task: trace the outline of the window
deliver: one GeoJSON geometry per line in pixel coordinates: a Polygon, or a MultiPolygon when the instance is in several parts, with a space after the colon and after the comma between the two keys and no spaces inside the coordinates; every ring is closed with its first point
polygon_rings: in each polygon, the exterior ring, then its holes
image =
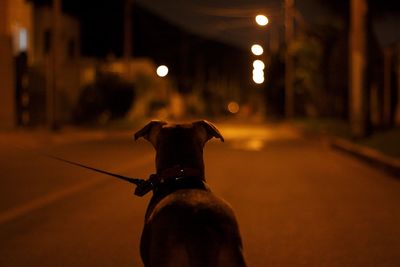
{"type": "Polygon", "coordinates": [[[28,47],[28,34],[27,29],[23,28],[20,28],[18,34],[18,52],[26,52],[28,47]]]}

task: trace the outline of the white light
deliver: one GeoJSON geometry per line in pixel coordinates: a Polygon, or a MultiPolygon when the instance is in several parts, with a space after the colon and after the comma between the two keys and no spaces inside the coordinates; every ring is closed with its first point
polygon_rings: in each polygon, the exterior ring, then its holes
{"type": "Polygon", "coordinates": [[[264,77],[264,73],[262,69],[253,69],[253,70],[252,74],[253,72],[253,77],[256,76],[264,77]]]}
{"type": "Polygon", "coordinates": [[[259,69],[263,70],[265,67],[265,65],[263,61],[259,60],[255,60],[253,63],[254,70],[255,69],[259,69]]]}
{"type": "Polygon", "coordinates": [[[156,71],[158,76],[160,77],[164,77],[168,74],[168,70],[169,71],[167,66],[164,65],[160,65],[157,69],[156,71]]]}
{"type": "Polygon", "coordinates": [[[263,26],[267,25],[269,21],[267,17],[264,15],[257,15],[255,18],[256,21],[258,25],[263,26]]]}
{"type": "Polygon", "coordinates": [[[264,77],[262,76],[253,76],[253,81],[257,84],[262,84],[264,81],[264,77]]]}
{"type": "Polygon", "coordinates": [[[262,46],[258,45],[259,44],[254,44],[253,46],[252,44],[251,50],[253,54],[258,56],[263,54],[263,50],[262,46]]]}

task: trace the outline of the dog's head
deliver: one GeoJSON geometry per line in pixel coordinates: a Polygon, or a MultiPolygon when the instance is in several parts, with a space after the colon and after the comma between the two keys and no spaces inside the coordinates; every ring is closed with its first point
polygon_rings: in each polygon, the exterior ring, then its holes
{"type": "Polygon", "coordinates": [[[169,124],[164,121],[152,121],[145,126],[140,130],[134,134],[135,141],[142,136],[152,144],[156,151],[156,165],[157,171],[159,171],[178,165],[185,167],[197,168],[204,169],[203,156],[203,148],[207,141],[214,137],[224,141],[224,139],[216,127],[208,121],[204,120],[186,124],[169,124]]]}

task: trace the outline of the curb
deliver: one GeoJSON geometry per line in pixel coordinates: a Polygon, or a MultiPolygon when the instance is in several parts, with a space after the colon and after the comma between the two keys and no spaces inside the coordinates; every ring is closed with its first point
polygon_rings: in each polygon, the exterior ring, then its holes
{"type": "Polygon", "coordinates": [[[325,133],[319,133],[311,131],[308,131],[300,127],[291,125],[294,129],[298,131],[304,138],[311,138],[313,139],[318,138],[322,140],[328,144],[332,148],[351,155],[375,168],[379,169],[397,178],[400,178],[400,160],[386,155],[379,151],[375,149],[368,147],[356,144],[343,138],[335,137],[325,133]]]}
{"type": "Polygon", "coordinates": [[[371,148],[355,144],[351,142],[344,139],[332,137],[328,137],[328,142],[331,147],[338,150],[345,152],[358,158],[365,162],[369,163],[373,166],[378,168],[399,178],[400,178],[400,160],[393,158],[382,153],[381,152],[371,148]]]}

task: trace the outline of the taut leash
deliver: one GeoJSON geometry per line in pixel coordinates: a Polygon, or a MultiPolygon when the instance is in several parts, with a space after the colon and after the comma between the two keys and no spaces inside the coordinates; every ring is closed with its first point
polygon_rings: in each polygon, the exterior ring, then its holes
{"type": "Polygon", "coordinates": [[[136,185],[137,186],[135,190],[134,194],[141,197],[143,196],[153,189],[153,186],[154,174],[149,176],[151,177],[147,180],[146,180],[139,178],[132,178],[102,170],[92,167],[85,165],[72,161],[57,157],[57,156],[46,154],[47,157],[73,165],[88,169],[97,172],[111,176],[116,178],[136,185]]]}

